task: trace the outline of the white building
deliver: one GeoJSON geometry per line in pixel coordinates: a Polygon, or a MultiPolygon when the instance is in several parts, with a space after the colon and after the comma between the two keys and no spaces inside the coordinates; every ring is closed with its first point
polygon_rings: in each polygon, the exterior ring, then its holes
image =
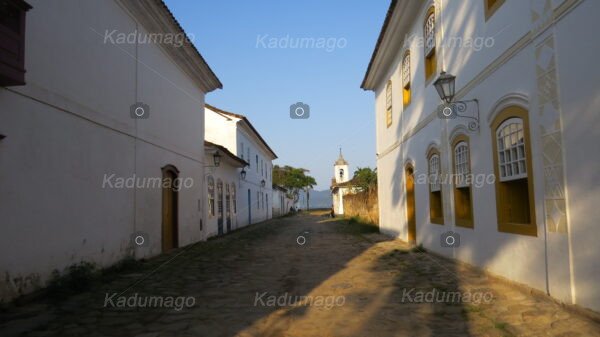
{"type": "Polygon", "coordinates": [[[282,216],[289,213],[291,208],[295,206],[294,199],[288,195],[288,190],[285,188],[277,185],[273,185],[272,188],[273,192],[272,197],[272,213],[274,217],[282,216]]]}
{"type": "MultiPolygon", "coordinates": [[[[237,217],[237,226],[241,227],[272,218],[272,161],[278,157],[245,116],[225,111],[206,104],[205,109],[206,123],[205,136],[207,141],[223,146],[249,164],[244,170],[244,178],[239,181],[237,197],[238,204],[237,217]]],[[[242,169],[239,169],[241,176],[242,169]]]]}
{"type": "Polygon", "coordinates": [[[384,233],[421,244],[429,250],[473,264],[498,275],[543,291],[564,302],[600,310],[600,250],[598,229],[600,190],[600,176],[598,152],[600,118],[598,100],[600,70],[596,61],[600,46],[593,24],[600,13],[600,2],[592,0],[505,0],[427,1],[393,0],[362,85],[364,89],[374,91],[377,143],[380,227],[384,233]],[[461,117],[453,119],[438,118],[438,110],[441,100],[433,84],[443,71],[456,76],[456,100],[468,101],[461,117]],[[444,178],[452,174],[479,179],[470,182],[446,180],[432,182],[421,178],[428,174],[444,178]],[[450,230],[460,235],[460,246],[445,247],[444,240],[450,230]],[[479,117],[479,127],[473,123],[479,117]]]}
{"type": "Polygon", "coordinates": [[[223,235],[239,227],[237,218],[238,208],[238,189],[240,185],[241,177],[240,171],[249,164],[246,161],[238,157],[226,148],[220,145],[205,141],[205,161],[208,165],[205,172],[207,193],[206,206],[206,230],[204,230],[205,238],[217,235],[223,235]]]}
{"type": "Polygon", "coordinates": [[[172,44],[174,36],[184,38],[185,34],[162,1],[81,1],[74,5],[60,4],[50,1],[29,1],[33,8],[27,13],[23,49],[26,71],[25,84],[18,86],[4,81],[6,68],[0,66],[0,139],[0,242],[0,302],[43,286],[53,270],[88,260],[104,268],[128,256],[147,257],[200,240],[203,215],[199,206],[204,194],[204,113],[202,109],[205,94],[221,87],[221,83],[192,44],[183,41],[181,46],[172,44]],[[139,38],[148,35],[171,36],[171,40],[150,41],[139,38]],[[131,240],[135,232],[143,236],[143,244],[137,247],[131,240]],[[163,184],[163,178],[185,183],[179,187],[163,184]],[[117,34],[131,34],[136,39],[118,40],[117,34]],[[142,110],[134,110],[138,101],[148,106],[142,110]],[[135,113],[147,118],[134,118],[135,113]]]}
{"type": "Polygon", "coordinates": [[[335,214],[342,215],[344,214],[344,208],[343,197],[350,192],[351,188],[349,184],[350,179],[348,162],[344,158],[340,149],[339,157],[334,164],[334,176],[332,179],[332,184],[331,188],[332,194],[332,203],[335,214]]]}

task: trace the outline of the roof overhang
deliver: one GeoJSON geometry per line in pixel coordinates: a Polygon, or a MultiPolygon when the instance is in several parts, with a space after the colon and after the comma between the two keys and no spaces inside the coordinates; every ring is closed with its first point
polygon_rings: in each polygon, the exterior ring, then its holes
{"type": "Polygon", "coordinates": [[[217,152],[225,154],[222,158],[222,162],[225,162],[234,167],[241,168],[248,166],[248,163],[244,160],[238,157],[223,146],[210,142],[204,140],[205,155],[212,155],[217,152]]]}
{"type": "Polygon", "coordinates": [[[419,17],[418,14],[423,4],[421,1],[407,0],[392,0],[379,35],[377,42],[372,54],[368,67],[361,85],[361,89],[375,91],[385,77],[397,54],[402,50],[405,39],[409,32],[415,19],[419,17]]]}
{"type": "MultiPolygon", "coordinates": [[[[193,44],[184,38],[184,43],[180,48],[171,44],[158,44],[198,86],[205,93],[224,87],[220,81],[193,44]]],[[[162,0],[149,0],[145,1],[133,0],[117,0],[120,4],[130,12],[135,18],[150,34],[154,33],[165,34],[183,34],[187,36],[185,32],[166,5],[162,0]]]]}
{"type": "Polygon", "coordinates": [[[272,155],[272,160],[279,158],[260,134],[254,127],[247,118],[243,115],[238,114],[222,110],[211,105],[205,102],[205,107],[217,113],[225,116],[234,117],[240,120],[246,128],[248,132],[254,135],[260,144],[262,144],[266,151],[272,155]]]}

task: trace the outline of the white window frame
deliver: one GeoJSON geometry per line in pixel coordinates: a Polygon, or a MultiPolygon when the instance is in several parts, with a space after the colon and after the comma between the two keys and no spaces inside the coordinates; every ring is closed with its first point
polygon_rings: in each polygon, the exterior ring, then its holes
{"type": "Polygon", "coordinates": [[[424,35],[425,45],[424,43],[425,51],[425,55],[427,58],[436,47],[435,34],[435,8],[429,15],[426,19],[425,27],[424,31],[425,37],[424,35]]]}
{"type": "Polygon", "coordinates": [[[208,215],[211,217],[215,216],[215,182],[213,177],[208,175],[207,180],[207,184],[208,206],[208,215]]]}
{"type": "Polygon", "coordinates": [[[428,163],[429,163],[428,167],[429,171],[430,187],[430,192],[437,192],[441,191],[441,184],[439,180],[439,176],[441,171],[440,164],[440,155],[434,152],[429,158],[428,163]]]}
{"type": "Polygon", "coordinates": [[[464,141],[460,141],[455,145],[454,150],[454,165],[455,163],[454,172],[457,178],[456,182],[456,186],[460,188],[469,186],[469,182],[466,178],[467,175],[470,174],[469,159],[469,148],[468,143],[464,141]]]}
{"type": "Polygon", "coordinates": [[[403,88],[407,88],[405,87],[410,84],[410,52],[406,52],[404,57],[402,61],[402,68],[401,66],[402,72],[402,84],[403,88]]]}
{"type": "Polygon", "coordinates": [[[495,132],[497,143],[498,165],[499,181],[503,182],[521,179],[528,177],[527,157],[525,140],[524,121],[518,117],[512,117],[501,123],[495,132]]]}

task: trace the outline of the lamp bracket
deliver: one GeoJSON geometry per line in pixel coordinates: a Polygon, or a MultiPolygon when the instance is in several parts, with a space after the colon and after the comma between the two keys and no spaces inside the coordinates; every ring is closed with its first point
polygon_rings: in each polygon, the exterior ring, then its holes
{"type": "Polygon", "coordinates": [[[473,99],[469,100],[455,101],[449,103],[449,105],[456,109],[457,117],[470,119],[471,121],[467,123],[468,130],[474,132],[479,131],[480,122],[479,109],[479,103],[477,99],[473,99]],[[470,103],[474,103],[476,108],[475,111],[472,115],[460,114],[466,112],[467,108],[470,103]]]}

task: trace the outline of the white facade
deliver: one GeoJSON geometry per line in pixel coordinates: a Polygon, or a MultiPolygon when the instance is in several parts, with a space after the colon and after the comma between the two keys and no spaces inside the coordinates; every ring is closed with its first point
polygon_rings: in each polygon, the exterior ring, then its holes
{"type": "Polygon", "coordinates": [[[206,119],[206,140],[223,146],[240,158],[244,160],[250,164],[243,170],[246,172],[245,179],[240,179],[238,183],[238,201],[237,220],[238,228],[272,218],[273,197],[272,188],[272,161],[277,157],[266,142],[262,138],[245,116],[224,111],[207,104],[205,109],[206,119]]]}
{"type": "MultiPolygon", "coordinates": [[[[596,130],[600,124],[600,116],[597,111],[600,72],[594,59],[600,50],[595,31],[589,25],[600,12],[600,2],[551,0],[499,1],[494,11],[486,11],[487,1],[399,1],[394,5],[362,86],[375,92],[380,222],[381,232],[409,241],[408,202],[406,168],[412,167],[416,176],[429,173],[428,153],[439,153],[440,174],[452,173],[454,169],[454,140],[463,135],[469,140],[469,171],[475,175],[493,175],[500,168],[494,162],[498,151],[493,142],[499,131],[493,126],[509,111],[527,111],[530,159],[526,175],[532,192],[528,197],[533,210],[529,217],[534,220],[529,234],[500,230],[498,205],[518,206],[498,199],[496,182],[471,185],[472,228],[458,225],[455,209],[457,198],[452,184],[442,184],[443,215],[440,223],[434,223],[430,208],[432,185],[416,182],[414,186],[416,242],[437,253],[467,262],[502,276],[548,293],[559,300],[600,311],[600,267],[597,220],[600,216],[596,201],[600,199],[597,145],[600,139],[596,130]],[[439,119],[436,110],[441,101],[433,85],[441,70],[456,76],[456,100],[479,100],[479,131],[468,130],[469,119],[439,119]],[[426,16],[431,6],[435,8],[436,73],[430,81],[425,80],[423,32],[426,16]],[[406,106],[403,101],[404,80],[402,62],[408,50],[411,102],[406,106]],[[443,234],[450,230],[460,234],[460,248],[441,247],[440,240],[443,234]],[[465,45],[466,38],[489,42],[480,49],[465,45]],[[386,99],[387,83],[391,83],[391,117],[387,112],[390,101],[386,99]]],[[[473,116],[476,111],[473,103],[465,113],[473,116]]]]}
{"type": "Polygon", "coordinates": [[[272,198],[273,202],[272,211],[273,217],[282,216],[289,213],[291,208],[294,207],[294,200],[287,195],[287,191],[285,188],[274,185],[273,188],[273,194],[272,198]]]}
{"type": "Polygon", "coordinates": [[[240,173],[241,169],[245,167],[247,163],[223,147],[209,142],[205,142],[205,163],[207,163],[205,174],[205,184],[207,190],[205,206],[206,204],[206,228],[203,232],[206,238],[218,235],[222,235],[232,231],[238,228],[238,221],[237,217],[239,204],[238,191],[241,179],[240,173]],[[220,161],[219,165],[215,166],[214,154],[218,154],[220,161]]]}
{"type": "Polygon", "coordinates": [[[340,215],[344,215],[344,208],[343,197],[350,192],[350,189],[347,187],[336,186],[338,185],[350,181],[349,168],[348,162],[344,159],[341,150],[340,151],[339,157],[334,164],[334,179],[333,177],[334,184],[332,187],[332,202],[334,213],[340,215]]]}
{"type": "Polygon", "coordinates": [[[190,44],[180,48],[157,44],[106,44],[102,35],[106,31],[149,33],[183,33],[159,1],[140,5],[131,2],[107,1],[82,1],[76,5],[43,1],[28,1],[34,7],[27,15],[25,59],[27,72],[25,86],[0,88],[0,133],[6,136],[0,143],[0,216],[2,223],[0,229],[0,302],[44,286],[51,272],[86,260],[103,267],[108,266],[127,256],[150,257],[163,251],[163,190],[159,187],[118,186],[117,179],[142,180],[148,178],[163,179],[162,168],[171,168],[180,179],[187,179],[188,187],[180,190],[175,198],[174,246],[183,246],[202,239],[200,228],[202,213],[198,206],[204,194],[204,150],[202,144],[204,129],[203,103],[205,93],[220,87],[220,83],[199,55],[192,57],[190,44]],[[150,107],[150,118],[132,119],[129,106],[142,101],[150,107]],[[134,247],[130,239],[133,233],[139,231],[147,233],[147,246],[134,247]]]}

